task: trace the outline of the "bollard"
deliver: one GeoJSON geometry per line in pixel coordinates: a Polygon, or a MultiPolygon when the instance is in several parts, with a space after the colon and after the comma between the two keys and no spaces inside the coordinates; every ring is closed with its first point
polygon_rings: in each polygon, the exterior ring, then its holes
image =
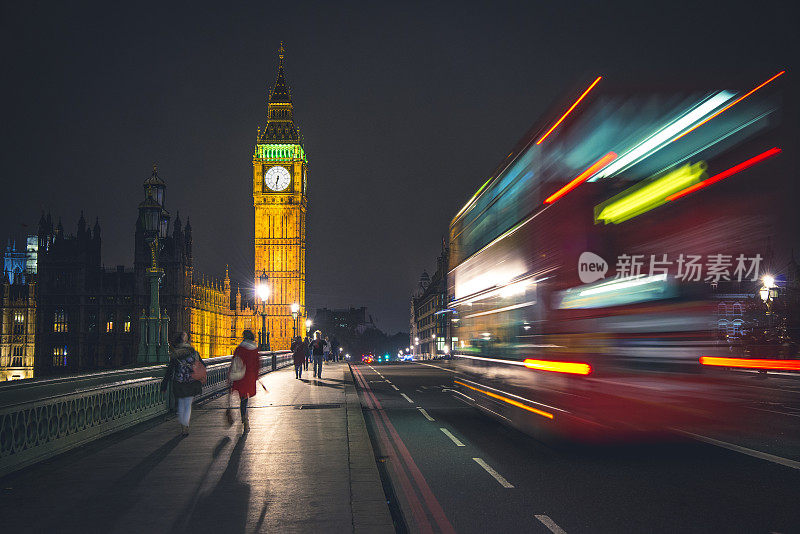
{"type": "Polygon", "coordinates": [[[272,371],[276,371],[277,367],[277,358],[275,353],[273,353],[272,356],[272,371]]]}

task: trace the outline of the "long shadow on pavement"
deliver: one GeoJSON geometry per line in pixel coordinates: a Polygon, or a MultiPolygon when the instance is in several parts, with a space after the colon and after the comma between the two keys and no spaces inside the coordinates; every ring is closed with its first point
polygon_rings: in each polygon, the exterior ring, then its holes
{"type": "MultiPolygon", "coordinates": [[[[248,522],[251,486],[239,480],[239,472],[246,440],[248,434],[242,434],[231,452],[226,468],[213,490],[198,502],[193,502],[181,513],[178,521],[173,525],[172,532],[185,532],[189,533],[206,532],[245,532],[248,522]]],[[[266,515],[266,508],[268,500],[264,498],[264,509],[260,513],[261,518],[266,515]]]]}
{"type": "MultiPolygon", "coordinates": [[[[55,531],[70,532],[92,531],[101,525],[107,532],[113,530],[115,524],[124,516],[126,511],[131,508],[136,499],[135,494],[144,478],[156,468],[183,439],[180,435],[171,439],[152,452],[131,468],[121,477],[103,485],[94,492],[87,496],[72,510],[60,517],[56,514],[48,514],[48,520],[57,522],[49,527],[55,531]]],[[[120,462],[124,462],[125,458],[120,458],[120,462]]]]}

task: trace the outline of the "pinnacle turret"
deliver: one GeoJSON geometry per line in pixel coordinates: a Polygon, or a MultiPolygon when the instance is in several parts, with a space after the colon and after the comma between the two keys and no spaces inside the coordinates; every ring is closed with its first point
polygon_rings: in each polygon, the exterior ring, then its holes
{"type": "Polygon", "coordinates": [[[290,88],[286,79],[284,64],[284,52],[283,43],[281,43],[278,55],[278,68],[276,80],[269,93],[269,97],[267,117],[267,124],[264,129],[259,132],[258,143],[299,143],[299,131],[293,121],[293,108],[290,88]]]}

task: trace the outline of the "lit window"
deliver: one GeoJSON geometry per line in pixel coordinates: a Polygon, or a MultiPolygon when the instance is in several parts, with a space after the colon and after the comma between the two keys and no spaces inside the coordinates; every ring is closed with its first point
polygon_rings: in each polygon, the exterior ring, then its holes
{"type": "Polygon", "coordinates": [[[53,352],[53,367],[63,367],[67,366],[68,351],[66,346],[61,346],[59,347],[54,347],[53,352]]]}
{"type": "Polygon", "coordinates": [[[25,330],[24,319],[25,318],[22,312],[18,311],[14,313],[14,317],[13,334],[18,335],[24,334],[25,330]]]}
{"type": "Polygon", "coordinates": [[[106,332],[108,333],[113,331],[114,327],[114,323],[113,319],[109,319],[106,323],[106,332]]]}
{"type": "Polygon", "coordinates": [[[61,333],[68,332],[67,313],[62,309],[57,309],[54,315],[54,332],[61,333]]]}
{"type": "Polygon", "coordinates": [[[131,320],[130,316],[127,316],[125,321],[124,324],[124,332],[126,333],[130,333],[131,329],[131,320]]]}
{"type": "Polygon", "coordinates": [[[23,367],[23,347],[18,345],[13,347],[12,352],[11,367],[23,367]]]}

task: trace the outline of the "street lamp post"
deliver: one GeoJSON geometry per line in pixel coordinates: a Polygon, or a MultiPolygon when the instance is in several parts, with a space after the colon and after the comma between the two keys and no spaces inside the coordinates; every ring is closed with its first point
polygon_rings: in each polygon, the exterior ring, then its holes
{"type": "Polygon", "coordinates": [[[259,350],[262,351],[269,351],[269,334],[266,327],[266,304],[269,294],[268,276],[264,270],[257,280],[256,291],[258,297],[262,303],[262,327],[259,350]]]}
{"type": "Polygon", "coordinates": [[[313,323],[311,319],[307,319],[305,322],[306,332],[306,337],[308,337],[310,329],[313,323]]]}
{"type": "Polygon", "coordinates": [[[137,358],[138,362],[156,362],[168,360],[169,349],[167,332],[169,318],[160,310],[159,287],[164,271],[160,268],[158,260],[161,244],[160,239],[166,237],[168,215],[159,202],[153,198],[152,189],[147,189],[147,197],[139,206],[140,216],[144,232],[145,240],[150,250],[151,258],[151,266],[145,271],[150,291],[150,300],[148,309],[146,314],[142,314],[140,321],[140,340],[137,358]]]}
{"type": "Polygon", "coordinates": [[[300,307],[298,303],[293,303],[291,306],[291,314],[293,318],[293,340],[296,336],[296,329],[297,319],[299,315],[299,311],[300,307]]]}

